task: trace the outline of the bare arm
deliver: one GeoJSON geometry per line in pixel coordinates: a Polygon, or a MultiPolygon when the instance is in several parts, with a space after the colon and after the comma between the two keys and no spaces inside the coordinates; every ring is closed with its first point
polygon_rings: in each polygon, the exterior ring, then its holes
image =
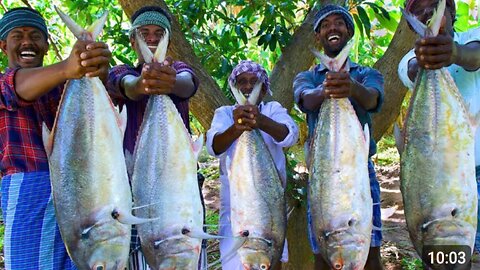
{"type": "Polygon", "coordinates": [[[103,79],[106,79],[108,72],[108,63],[111,55],[105,43],[88,43],[78,40],[75,44],[69,57],[63,61],[46,67],[28,68],[18,70],[15,76],[15,91],[19,97],[27,101],[32,101],[37,99],[58,85],[69,79],[81,78],[83,76],[99,76],[103,79]]]}

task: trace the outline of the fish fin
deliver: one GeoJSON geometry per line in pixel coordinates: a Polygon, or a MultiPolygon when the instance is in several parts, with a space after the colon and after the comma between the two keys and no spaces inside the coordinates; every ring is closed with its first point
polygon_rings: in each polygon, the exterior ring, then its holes
{"type": "Polygon", "coordinates": [[[347,59],[350,52],[352,45],[353,47],[353,42],[349,42],[335,58],[331,58],[325,55],[314,49],[312,49],[312,53],[320,60],[322,64],[326,66],[328,70],[336,72],[340,71],[344,65],[347,59]]]}
{"type": "Polygon", "coordinates": [[[203,133],[201,133],[195,142],[192,143],[193,153],[194,151],[195,160],[197,160],[197,162],[202,149],[204,141],[204,137],[203,133]]]}
{"type": "Polygon", "coordinates": [[[381,208],[381,216],[382,220],[385,220],[394,215],[394,214],[398,208],[398,205],[395,205],[395,206],[387,208],[381,208]]]}
{"type": "Polygon", "coordinates": [[[439,30],[441,26],[442,20],[444,16],[446,5],[446,0],[440,0],[437,7],[432,16],[432,17],[429,22],[428,27],[430,31],[433,36],[437,36],[439,32],[439,30]]]}
{"type": "Polygon", "coordinates": [[[127,108],[125,105],[121,111],[120,111],[116,105],[115,107],[117,110],[117,117],[121,134],[122,136],[122,141],[123,141],[126,129],[127,123],[127,108]]]}
{"type": "Polygon", "coordinates": [[[193,238],[204,239],[221,239],[230,238],[226,236],[214,235],[206,233],[202,230],[186,230],[189,231],[183,234],[193,238]]]}
{"type": "Polygon", "coordinates": [[[74,35],[77,39],[82,40],[86,39],[85,38],[85,36],[86,30],[80,26],[74,21],[66,14],[62,11],[56,6],[54,6],[55,10],[62,20],[74,35]]]}
{"type": "Polygon", "coordinates": [[[260,94],[262,90],[263,83],[259,81],[255,84],[255,85],[251,93],[247,99],[247,104],[256,105],[260,96],[260,94]]]}
{"type": "Polygon", "coordinates": [[[169,33],[168,29],[165,29],[165,33],[159,42],[157,46],[157,48],[154,55],[154,59],[159,63],[161,63],[165,60],[168,47],[169,43],[169,37],[170,33],[169,33]]]}
{"type": "MultiPolygon", "coordinates": [[[[154,56],[153,54],[148,47],[148,46],[143,38],[143,36],[139,33],[138,29],[136,30],[135,39],[136,41],[141,54],[146,63],[150,63],[153,62],[154,56]]],[[[158,51],[158,46],[157,49],[158,51]]]]}
{"type": "Polygon", "coordinates": [[[364,128],[364,135],[367,148],[367,155],[369,154],[370,142],[370,130],[367,123],[366,125],[365,123],[364,128]]]}
{"type": "Polygon", "coordinates": [[[233,258],[234,258],[237,253],[237,250],[243,246],[247,239],[247,237],[234,237],[233,245],[232,245],[231,249],[224,253],[226,255],[221,256],[221,258],[215,261],[208,265],[210,267],[214,266],[221,263],[222,262],[224,263],[229,261],[233,258]]]}
{"type": "Polygon", "coordinates": [[[245,96],[232,84],[234,83],[229,83],[231,91],[235,99],[239,105],[243,105],[247,104],[247,100],[245,96]]]}
{"type": "Polygon", "coordinates": [[[419,21],[417,17],[410,13],[405,11],[404,9],[401,9],[402,12],[409,25],[411,26],[416,33],[422,37],[425,37],[427,32],[427,26],[420,21],[419,21]]]}
{"type": "Polygon", "coordinates": [[[74,21],[65,13],[56,6],[54,8],[62,20],[74,35],[77,39],[82,40],[94,41],[99,35],[102,31],[108,16],[108,10],[86,30],[80,26],[74,21]]]}
{"type": "Polygon", "coordinates": [[[44,121],[42,124],[42,136],[44,147],[48,157],[50,156],[53,150],[53,132],[52,134],[46,125],[44,121]]]}
{"type": "Polygon", "coordinates": [[[125,149],[124,153],[126,166],[127,170],[127,173],[129,177],[130,180],[133,174],[134,166],[134,157],[132,153],[129,150],[125,149]]]}
{"type": "Polygon", "coordinates": [[[114,215],[116,220],[123,224],[130,225],[141,224],[151,222],[160,219],[160,217],[156,218],[140,218],[135,216],[128,212],[124,212],[119,210],[115,210],[115,212],[111,214],[114,215]]]}
{"type": "Polygon", "coordinates": [[[92,39],[95,40],[101,33],[103,29],[107,19],[108,15],[108,11],[105,11],[103,15],[98,19],[90,26],[87,28],[87,32],[91,33],[92,39]]]}
{"type": "Polygon", "coordinates": [[[402,155],[405,145],[404,135],[397,124],[395,122],[394,127],[394,135],[397,149],[399,153],[399,155],[402,155]]]}
{"type": "Polygon", "coordinates": [[[420,21],[412,14],[407,12],[402,9],[402,12],[407,21],[417,34],[418,34],[422,37],[431,36],[437,36],[442,23],[446,6],[446,0],[441,0],[428,23],[428,27],[420,21]]]}

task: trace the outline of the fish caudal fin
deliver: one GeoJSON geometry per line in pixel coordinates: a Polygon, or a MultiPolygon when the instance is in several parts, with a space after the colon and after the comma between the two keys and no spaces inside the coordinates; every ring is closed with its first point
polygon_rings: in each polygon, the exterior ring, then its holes
{"type": "Polygon", "coordinates": [[[320,60],[322,64],[326,66],[328,70],[336,72],[340,71],[344,65],[349,54],[352,46],[353,46],[353,43],[349,42],[335,58],[331,58],[325,55],[314,49],[312,49],[312,53],[320,60]]]}
{"type": "Polygon", "coordinates": [[[441,0],[438,5],[434,13],[427,26],[418,20],[413,14],[406,12],[402,9],[402,13],[408,22],[417,34],[418,34],[422,37],[431,36],[437,36],[439,32],[444,14],[446,6],[446,0],[441,0]]]}
{"type": "Polygon", "coordinates": [[[62,20],[74,35],[77,39],[82,40],[94,41],[100,34],[105,24],[106,20],[108,16],[108,10],[96,21],[86,30],[80,26],[67,15],[63,12],[56,6],[54,8],[62,20]]]}
{"type": "Polygon", "coordinates": [[[135,35],[135,38],[139,49],[146,63],[158,62],[160,63],[164,61],[166,57],[166,54],[169,42],[169,33],[167,29],[165,29],[165,33],[159,42],[156,49],[155,54],[152,53],[147,44],[143,38],[143,36],[137,31],[135,35]]]}
{"type": "Polygon", "coordinates": [[[257,104],[262,89],[263,83],[259,81],[257,81],[257,82],[253,88],[253,89],[248,98],[234,85],[230,81],[230,87],[233,95],[235,99],[239,105],[246,105],[248,104],[253,105],[257,104]]]}
{"type": "Polygon", "coordinates": [[[204,135],[202,134],[200,134],[196,141],[192,143],[193,153],[194,151],[195,160],[199,161],[198,160],[199,156],[203,146],[204,140],[204,135]]]}

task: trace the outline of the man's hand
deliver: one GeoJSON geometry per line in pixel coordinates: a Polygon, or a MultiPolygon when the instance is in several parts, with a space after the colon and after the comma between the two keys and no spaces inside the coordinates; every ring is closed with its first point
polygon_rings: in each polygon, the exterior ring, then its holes
{"type": "Polygon", "coordinates": [[[108,45],[102,42],[94,42],[86,45],[86,50],[80,54],[81,61],[81,65],[87,69],[87,73],[85,75],[88,77],[99,77],[102,81],[106,82],[108,76],[109,68],[109,64],[112,55],[108,47],[108,45]]]}
{"type": "Polygon", "coordinates": [[[259,121],[259,116],[260,114],[257,105],[239,105],[233,110],[233,114],[234,126],[236,130],[241,131],[250,131],[258,127],[259,121]]]}
{"type": "MultiPolygon", "coordinates": [[[[456,53],[456,46],[451,35],[447,34],[443,25],[440,29],[439,34],[435,37],[428,37],[422,38],[417,40],[415,44],[415,51],[417,62],[419,66],[425,69],[438,69],[449,66],[455,61],[456,53]]],[[[445,19],[442,23],[444,25],[445,23],[445,19]]]]}
{"type": "Polygon", "coordinates": [[[144,94],[152,95],[153,94],[171,94],[173,90],[176,80],[176,70],[170,66],[171,61],[166,60],[162,63],[153,63],[145,64],[142,69],[141,78],[138,83],[139,83],[138,87],[139,93],[144,94]]]}
{"type": "Polygon", "coordinates": [[[324,86],[324,96],[327,98],[341,98],[350,97],[352,93],[352,85],[353,83],[348,72],[344,71],[338,72],[328,72],[325,79],[323,84],[324,86]]]}
{"type": "Polygon", "coordinates": [[[111,58],[111,53],[105,43],[101,42],[97,42],[77,41],[74,45],[70,54],[66,61],[66,77],[70,79],[77,79],[85,76],[92,77],[99,76],[102,80],[107,78],[109,62],[111,58]]]}

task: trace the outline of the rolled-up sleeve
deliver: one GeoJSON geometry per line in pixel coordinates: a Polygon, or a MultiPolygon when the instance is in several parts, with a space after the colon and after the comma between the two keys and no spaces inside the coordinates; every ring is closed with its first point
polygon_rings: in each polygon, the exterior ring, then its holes
{"type": "Polygon", "coordinates": [[[0,88],[1,92],[0,105],[0,109],[4,109],[10,111],[16,111],[19,107],[23,107],[31,105],[36,101],[26,101],[21,98],[16,94],[14,82],[15,73],[20,69],[8,69],[5,74],[0,75],[0,88]]]}
{"type": "Polygon", "coordinates": [[[207,132],[207,137],[206,142],[207,152],[211,155],[218,158],[228,151],[226,151],[220,154],[216,154],[213,148],[213,140],[216,134],[225,132],[233,123],[233,115],[231,106],[224,106],[216,109],[210,128],[207,132]]]}
{"type": "Polygon", "coordinates": [[[271,119],[278,123],[283,124],[287,127],[289,132],[287,136],[285,137],[283,141],[278,142],[272,138],[272,141],[276,144],[284,148],[292,146],[298,141],[299,132],[298,127],[292,118],[284,107],[282,107],[280,103],[274,101],[270,103],[270,110],[268,113],[271,119]]]}
{"type": "Polygon", "coordinates": [[[317,86],[315,84],[313,73],[313,71],[305,71],[298,74],[297,75],[294,80],[293,84],[294,96],[294,100],[295,102],[303,112],[307,111],[303,106],[301,98],[304,93],[308,93],[310,91],[315,91],[317,86]]]}
{"type": "Polygon", "coordinates": [[[384,79],[382,74],[377,70],[372,68],[367,67],[361,72],[364,72],[364,76],[360,76],[361,80],[357,81],[365,87],[365,88],[374,89],[378,92],[377,105],[372,109],[368,110],[368,112],[372,113],[379,112],[383,104],[384,100],[384,79]]]}
{"type": "Polygon", "coordinates": [[[404,85],[405,86],[411,90],[414,88],[414,82],[411,81],[408,75],[408,65],[409,61],[416,57],[413,49],[407,53],[401,60],[399,63],[398,68],[398,75],[400,79],[404,85]]]}
{"type": "Polygon", "coordinates": [[[133,69],[126,65],[120,65],[114,67],[109,71],[107,85],[107,90],[113,102],[117,105],[123,105],[128,98],[125,94],[121,84],[122,79],[127,75],[132,75],[138,77],[140,74],[133,69]]]}

